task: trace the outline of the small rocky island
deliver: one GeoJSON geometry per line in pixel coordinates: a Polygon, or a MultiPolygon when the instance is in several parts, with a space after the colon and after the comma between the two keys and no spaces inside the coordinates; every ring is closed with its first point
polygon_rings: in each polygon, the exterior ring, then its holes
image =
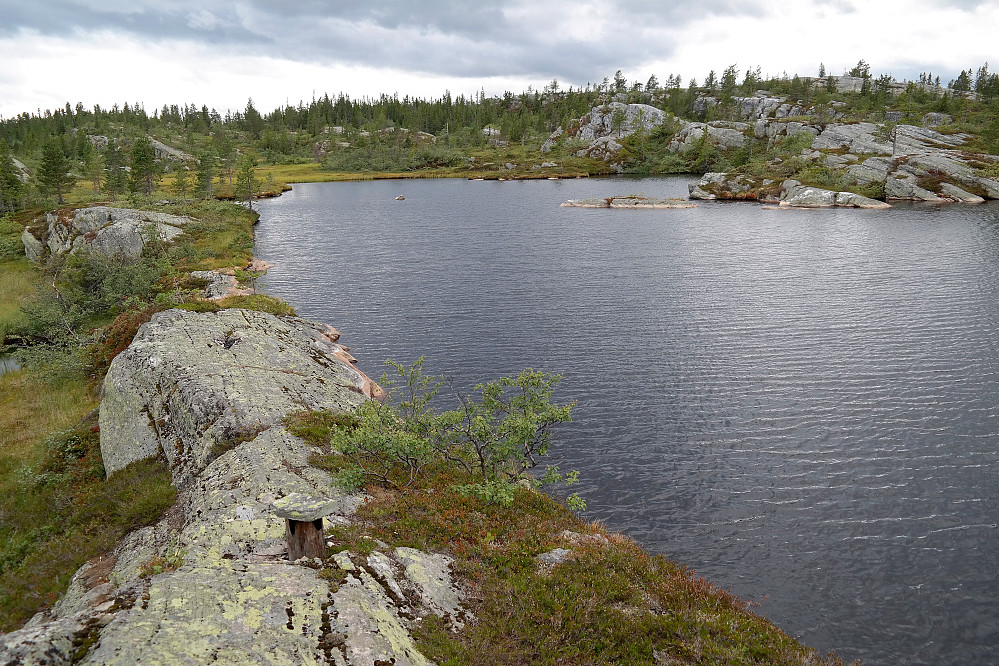
{"type": "Polygon", "coordinates": [[[615,196],[604,198],[592,198],[573,200],[569,200],[561,204],[562,207],[605,208],[634,209],[682,209],[693,208],[698,205],[683,199],[662,198],[650,197],[639,195],[629,195],[627,196],[615,196]]]}

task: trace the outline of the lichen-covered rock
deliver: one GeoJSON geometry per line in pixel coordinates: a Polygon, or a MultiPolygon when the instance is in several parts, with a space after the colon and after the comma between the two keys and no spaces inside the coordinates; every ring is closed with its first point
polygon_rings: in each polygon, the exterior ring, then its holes
{"type": "Polygon", "coordinates": [[[20,630],[0,637],[0,663],[96,664],[179,663],[374,665],[380,663],[421,666],[432,663],[419,653],[409,633],[415,619],[432,612],[451,622],[464,616],[447,557],[405,548],[370,554],[366,560],[343,550],[331,558],[346,575],[338,588],[316,567],[288,562],[284,539],[284,520],[271,508],[278,499],[298,494],[322,499],[331,522],[342,522],[354,511],[361,498],[335,493],[328,474],[309,465],[310,447],[277,425],[218,457],[182,489],[172,514],[155,526],[132,532],[104,562],[104,576],[93,575],[94,563],[81,568],[64,600],[20,630]],[[156,558],[173,563],[162,572],[151,576],[149,564],[156,558]]]}
{"type": "Polygon", "coordinates": [[[78,252],[83,249],[109,256],[139,257],[146,243],[157,239],[164,242],[170,241],[183,232],[183,228],[190,218],[148,211],[98,206],[76,210],[71,217],[50,212],[45,217],[46,226],[45,243],[52,255],[78,252]]]}
{"type": "Polygon", "coordinates": [[[715,121],[710,123],[687,123],[673,138],[668,148],[673,153],[686,151],[691,149],[703,139],[724,150],[741,148],[745,145],[746,139],[745,132],[752,127],[745,123],[715,121]]]}
{"type": "Polygon", "coordinates": [[[234,276],[223,274],[217,271],[193,271],[191,275],[194,279],[203,280],[207,283],[203,293],[204,298],[211,300],[217,300],[240,292],[239,284],[234,276]]]}
{"type": "Polygon", "coordinates": [[[104,466],[109,475],[135,461],[162,454],[170,464],[175,483],[182,484],[197,475],[213,457],[279,421],[285,414],[302,409],[332,409],[346,412],[366,399],[381,396],[381,389],[356,368],[345,347],[335,343],[332,330],[322,324],[246,310],[232,309],[206,314],[173,309],[157,314],[141,327],[130,347],[114,359],[105,378],[99,419],[104,466]]]}
{"type": "Polygon", "coordinates": [[[26,258],[30,261],[35,262],[39,261],[43,255],[45,247],[42,242],[35,237],[27,227],[23,231],[21,237],[22,244],[24,248],[26,258]]]}

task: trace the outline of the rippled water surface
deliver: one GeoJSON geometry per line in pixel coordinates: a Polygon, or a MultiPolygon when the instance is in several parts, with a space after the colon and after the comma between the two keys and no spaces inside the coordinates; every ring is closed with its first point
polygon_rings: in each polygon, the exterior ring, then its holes
{"type": "Polygon", "coordinates": [[[703,203],[698,209],[641,211],[559,208],[565,199],[630,194],[683,195],[686,178],[508,182],[455,180],[309,184],[261,205],[256,254],[276,265],[266,277],[266,290],[291,302],[305,316],[333,323],[369,374],[379,375],[384,358],[408,362],[425,353],[429,370],[453,376],[461,387],[529,366],[565,374],[561,398],[578,400],[573,423],[561,431],[562,465],[581,470],[589,514],[746,598],[763,602],[759,610],[805,643],[871,664],[999,662],[999,478],[999,206],[896,207],[889,211],[764,209],[752,204],[703,203]]]}

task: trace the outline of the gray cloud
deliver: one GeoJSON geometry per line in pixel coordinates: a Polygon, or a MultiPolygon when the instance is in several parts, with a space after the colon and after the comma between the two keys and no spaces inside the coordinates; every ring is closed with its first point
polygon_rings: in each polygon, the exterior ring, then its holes
{"type": "Polygon", "coordinates": [[[687,4],[645,0],[545,3],[542,8],[554,7],[550,21],[536,24],[516,22],[508,11],[531,7],[531,0],[510,1],[490,0],[445,0],[416,3],[411,0],[381,0],[365,2],[331,2],[308,0],[280,5],[272,0],[244,0],[240,2],[178,0],[168,3],[157,0],[47,0],[44,12],[24,1],[0,0],[0,37],[10,37],[24,28],[55,36],[83,35],[100,29],[148,40],[188,40],[223,45],[234,53],[254,53],[307,62],[337,62],[464,77],[514,76],[553,77],[582,81],[647,61],[651,57],[669,57],[672,48],[655,33],[679,29],[693,21],[716,15],[758,15],[765,12],[759,0],[709,0],[699,3],[694,11],[687,4]],[[595,42],[569,37],[575,13],[594,7],[610,16],[605,38],[595,42]]]}

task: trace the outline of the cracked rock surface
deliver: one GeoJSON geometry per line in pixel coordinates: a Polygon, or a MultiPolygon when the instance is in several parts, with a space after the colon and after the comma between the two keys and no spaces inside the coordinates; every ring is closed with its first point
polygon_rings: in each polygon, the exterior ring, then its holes
{"type": "MultiPolygon", "coordinates": [[[[281,413],[302,407],[291,399],[278,406],[254,403],[275,399],[273,386],[260,386],[270,374],[231,378],[222,368],[239,360],[224,344],[207,346],[215,333],[232,325],[248,333],[242,340],[262,354],[260,372],[297,377],[300,370],[310,378],[299,389],[325,395],[328,405],[349,409],[367,397],[355,390],[362,382],[347,360],[311,361],[331,372],[324,383],[292,362],[280,364],[298,334],[308,350],[321,349],[322,324],[231,310],[209,315],[166,311],[132,344],[106,391],[131,391],[129,399],[111,398],[131,407],[102,415],[102,436],[121,428],[146,437],[143,430],[128,430],[130,416],[140,418],[165,400],[172,410],[185,409],[190,431],[171,431],[170,437],[190,437],[199,444],[216,423],[234,412],[273,416],[269,424],[215,457],[191,456],[173,471],[179,497],[167,516],[155,525],[132,532],[109,554],[90,561],[77,572],[61,602],[36,616],[22,629],[0,636],[0,664],[237,664],[338,664],[342,666],[422,665],[431,663],[417,648],[409,632],[422,618],[434,613],[458,628],[466,616],[460,606],[460,589],[451,578],[449,557],[408,548],[391,549],[383,544],[369,556],[329,548],[327,561],[288,561],[284,519],[274,511],[274,502],[295,493],[323,500],[324,523],[346,524],[362,498],[336,491],[327,472],[309,465],[310,447],[278,423],[281,413]],[[206,407],[180,407],[180,393],[206,407]],[[294,373],[274,372],[278,367],[295,368],[294,373]],[[170,564],[153,570],[151,561],[170,564]]],[[[115,435],[123,446],[132,436],[115,435]]]]}
{"type": "Polygon", "coordinates": [[[106,376],[100,409],[101,451],[109,475],[135,461],[162,454],[170,464],[175,484],[180,485],[195,475],[219,452],[278,422],[286,413],[306,409],[349,411],[381,390],[355,367],[345,347],[336,343],[335,329],[319,323],[248,310],[228,309],[209,314],[172,309],[158,314],[141,327],[130,347],[114,359],[106,376]]]}

